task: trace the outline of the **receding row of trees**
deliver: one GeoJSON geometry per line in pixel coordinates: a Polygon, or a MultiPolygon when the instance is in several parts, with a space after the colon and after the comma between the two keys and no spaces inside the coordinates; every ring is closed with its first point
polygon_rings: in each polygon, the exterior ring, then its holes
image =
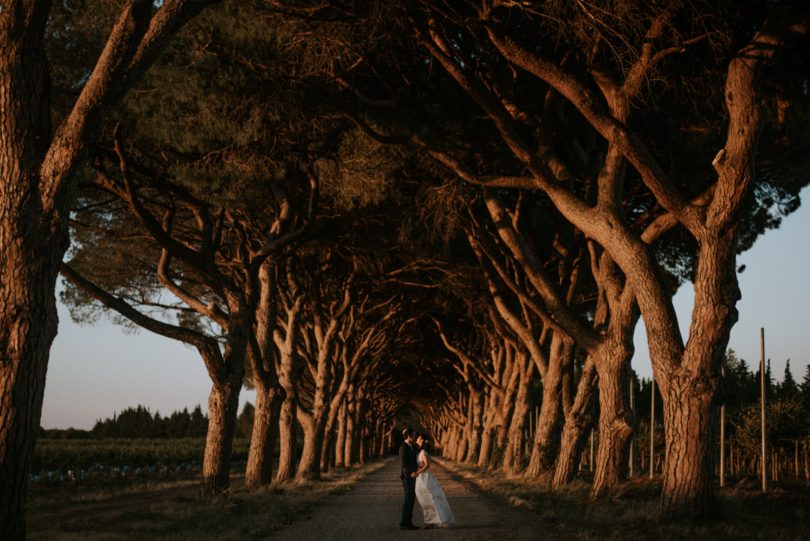
{"type": "MultiPolygon", "coordinates": [[[[526,371],[528,356],[498,345],[484,344],[483,352],[466,353],[446,341],[447,348],[457,357],[457,370],[464,375],[466,386],[449,395],[447,402],[431,411],[427,424],[436,434],[443,453],[449,458],[526,477],[545,477],[555,487],[562,487],[585,468],[598,476],[601,458],[595,453],[594,434],[599,441],[599,401],[593,402],[574,449],[566,448],[564,436],[569,427],[577,387],[587,374],[582,371],[582,359],[573,359],[573,371],[563,375],[559,396],[564,413],[557,425],[549,428],[543,422],[545,394],[530,392],[544,385],[537,371],[526,371]],[[549,454],[551,467],[535,472],[531,463],[540,462],[543,450],[549,454]],[[537,446],[538,439],[547,446],[537,446]]],[[[726,358],[722,402],[725,407],[725,449],[724,472],[720,471],[721,440],[718,433],[715,442],[715,476],[725,481],[756,480],[761,474],[761,453],[759,373],[750,371],[745,361],[729,351],[726,358]]],[[[768,365],[766,372],[768,467],[766,473],[770,479],[780,481],[810,481],[810,366],[801,384],[794,380],[788,363],[782,383],[774,382],[768,365]]],[[[633,433],[624,457],[625,463],[614,465],[626,475],[661,475],[665,459],[661,393],[652,395],[652,380],[639,380],[629,374],[633,398],[628,397],[633,433]],[[651,415],[654,420],[651,446],[651,415]]]]}
{"type": "Polygon", "coordinates": [[[656,384],[661,388],[664,443],[662,510],[706,514],[712,506],[722,362],[737,311],[736,255],[798,205],[797,193],[808,181],[808,11],[789,2],[756,2],[748,9],[726,2],[579,2],[266,0],[257,3],[131,0],[94,6],[14,0],[0,12],[0,339],[0,535],[22,539],[25,484],[40,416],[48,352],[56,331],[55,284],[61,271],[74,317],[92,319],[102,306],[123,321],[196,348],[212,380],[202,488],[209,494],[228,487],[228,467],[240,391],[247,380],[257,392],[246,484],[302,477],[382,451],[398,417],[430,424],[453,455],[487,465],[495,458],[509,472],[550,479],[556,489],[572,480],[592,425],[599,426],[592,496],[599,497],[624,480],[635,426],[629,394],[634,327],[643,317],[656,384]],[[696,286],[688,341],[681,336],[671,296],[684,279],[696,286]],[[521,440],[533,405],[539,405],[526,465],[521,440]],[[296,425],[305,434],[300,456],[294,446],[296,425]]]}

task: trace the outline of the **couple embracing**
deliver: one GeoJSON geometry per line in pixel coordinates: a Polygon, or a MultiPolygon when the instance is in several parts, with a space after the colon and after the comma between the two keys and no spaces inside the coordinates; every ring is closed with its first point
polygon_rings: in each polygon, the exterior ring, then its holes
{"type": "Polygon", "coordinates": [[[412,524],[414,501],[417,499],[423,512],[423,516],[426,528],[441,527],[447,527],[453,524],[455,519],[442,489],[435,477],[430,471],[430,463],[429,452],[430,442],[426,434],[419,434],[414,442],[414,434],[411,429],[405,428],[402,433],[404,441],[399,451],[401,470],[401,478],[405,496],[400,524],[400,529],[407,530],[418,528],[412,524]]]}

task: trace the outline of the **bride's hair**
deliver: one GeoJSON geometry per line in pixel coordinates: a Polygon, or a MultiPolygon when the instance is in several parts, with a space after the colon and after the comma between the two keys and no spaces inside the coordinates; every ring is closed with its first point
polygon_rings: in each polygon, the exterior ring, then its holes
{"type": "Polygon", "coordinates": [[[420,434],[420,435],[423,441],[422,445],[422,449],[430,451],[431,447],[431,442],[430,437],[425,433],[420,434]]]}

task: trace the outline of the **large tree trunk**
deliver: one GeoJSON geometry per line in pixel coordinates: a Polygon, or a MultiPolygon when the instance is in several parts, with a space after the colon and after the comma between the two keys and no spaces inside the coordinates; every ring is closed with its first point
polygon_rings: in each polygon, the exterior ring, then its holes
{"type": "Polygon", "coordinates": [[[361,453],[363,433],[363,422],[367,409],[367,403],[362,397],[362,392],[358,397],[355,409],[352,415],[351,431],[352,439],[350,450],[350,456],[351,464],[359,464],[363,463],[361,453]]]}
{"type": "Polygon", "coordinates": [[[634,420],[629,402],[630,376],[630,362],[634,354],[633,333],[639,316],[637,307],[630,290],[623,292],[622,297],[611,304],[611,315],[609,325],[605,339],[594,357],[599,378],[599,402],[600,406],[599,429],[599,441],[594,479],[591,492],[591,498],[598,498],[617,485],[626,478],[629,455],[629,446],[633,432],[634,420]]]}
{"type": "Polygon", "coordinates": [[[498,416],[498,424],[496,428],[495,440],[496,449],[501,452],[505,449],[510,426],[512,413],[516,395],[519,386],[525,360],[525,355],[512,349],[506,355],[512,355],[512,365],[511,372],[508,377],[508,382],[501,401],[498,416]]]}
{"type": "MultiPolygon", "coordinates": [[[[732,227],[702,241],[696,270],[695,287],[695,302],[689,339],[681,359],[671,359],[654,367],[664,403],[665,444],[666,448],[661,503],[663,512],[670,515],[681,514],[707,516],[714,512],[714,465],[719,399],[717,390],[721,376],[720,367],[725,354],[731,327],[737,319],[736,302],[740,297],[735,268],[735,233],[732,227]],[[660,370],[661,366],[678,367],[671,370],[660,370]]],[[[651,349],[658,345],[655,337],[649,338],[651,349]]]]}
{"type": "Polygon", "coordinates": [[[229,476],[233,437],[235,432],[238,413],[239,397],[242,383],[241,376],[237,380],[223,383],[215,383],[209,396],[209,421],[206,439],[202,476],[202,495],[207,496],[221,493],[229,488],[229,476]]]}
{"type": "Polygon", "coordinates": [[[335,438],[335,467],[346,467],[345,447],[347,426],[347,403],[344,401],[341,405],[338,413],[337,422],[337,432],[335,438]]]}
{"type": "Polygon", "coordinates": [[[343,456],[344,460],[344,466],[348,468],[355,463],[353,454],[352,452],[356,445],[354,441],[356,432],[355,429],[355,413],[357,406],[356,400],[352,399],[347,405],[346,412],[346,426],[345,431],[343,456]]]}
{"type": "MultiPolygon", "coordinates": [[[[707,516],[713,512],[715,503],[713,490],[715,446],[717,431],[718,385],[720,378],[720,368],[727,344],[731,327],[737,318],[735,304],[739,296],[734,265],[733,230],[702,244],[695,279],[695,304],[689,341],[681,359],[670,360],[668,366],[680,365],[670,372],[655,371],[664,404],[665,445],[666,449],[661,503],[663,512],[670,515],[681,514],[707,516]]],[[[653,337],[651,347],[656,345],[653,337]]]]}
{"type": "Polygon", "coordinates": [[[495,390],[490,390],[490,397],[484,402],[484,418],[481,437],[481,441],[477,464],[480,467],[488,467],[492,450],[495,428],[495,424],[494,420],[498,409],[498,404],[496,400],[492,399],[496,392],[495,390]]]}
{"type": "MultiPolygon", "coordinates": [[[[0,492],[0,538],[11,540],[23,539],[25,535],[24,522],[24,507],[27,484],[35,440],[39,427],[50,346],[57,332],[57,319],[54,290],[59,264],[53,252],[63,253],[65,248],[46,248],[40,235],[18,236],[11,231],[4,219],[0,224],[0,268],[4,269],[0,285],[0,492]]],[[[1,207],[0,214],[7,215],[7,209],[1,207]]],[[[36,231],[37,227],[33,223],[29,231],[36,231]]]]}
{"type": "Polygon", "coordinates": [[[548,368],[542,382],[543,396],[529,464],[524,472],[524,476],[531,478],[537,478],[552,472],[559,448],[559,440],[562,417],[562,396],[563,366],[570,357],[570,346],[558,333],[554,333],[551,346],[551,351],[548,368]]]}
{"type": "Polygon", "coordinates": [[[462,462],[466,456],[468,447],[469,441],[467,434],[467,423],[466,425],[458,427],[457,436],[456,452],[454,458],[454,460],[458,462],[462,462]]]}
{"type": "Polygon", "coordinates": [[[247,489],[252,489],[267,485],[272,481],[273,455],[276,437],[278,433],[278,420],[281,403],[281,395],[278,389],[274,387],[264,388],[257,386],[256,391],[256,401],[254,413],[254,419],[245,476],[245,485],[247,489]]]}
{"type": "Polygon", "coordinates": [[[552,489],[557,490],[570,483],[575,477],[589,431],[593,424],[593,409],[596,396],[596,370],[593,362],[586,361],[579,383],[575,400],[570,410],[566,412],[559,453],[552,482],[552,489]]]}
{"type": "Polygon", "coordinates": [[[296,453],[295,432],[295,427],[297,407],[297,396],[294,388],[285,387],[284,394],[279,413],[279,457],[278,469],[275,478],[277,482],[281,482],[290,480],[294,477],[296,453]]]}
{"type": "Polygon", "coordinates": [[[54,290],[61,260],[67,246],[67,213],[53,218],[43,215],[42,202],[38,188],[40,164],[50,139],[50,119],[47,66],[42,41],[42,34],[47,16],[47,6],[41,6],[38,14],[14,13],[15,9],[34,10],[4,3],[6,10],[0,17],[0,49],[0,277],[0,418],[0,539],[16,540],[25,538],[24,507],[27,482],[36,434],[39,427],[50,347],[57,331],[57,318],[54,290]]]}
{"type": "Polygon", "coordinates": [[[324,429],[326,422],[326,417],[323,411],[319,408],[311,414],[303,415],[299,411],[299,420],[304,432],[304,440],[302,452],[298,466],[296,477],[300,479],[318,479],[320,476],[320,460],[324,437],[324,429]]]}
{"type": "Polygon", "coordinates": [[[624,347],[603,347],[602,358],[597,361],[600,413],[599,418],[598,443],[594,479],[590,496],[594,499],[601,496],[624,480],[627,475],[629,442],[633,432],[633,420],[628,401],[629,383],[629,360],[632,354],[624,355],[625,351],[618,351],[624,347]]]}
{"type": "Polygon", "coordinates": [[[297,386],[298,378],[293,350],[293,346],[297,329],[297,316],[302,297],[299,297],[288,315],[287,335],[281,347],[280,355],[281,363],[279,374],[279,382],[283,391],[283,396],[278,418],[279,442],[279,460],[275,481],[284,482],[292,479],[295,471],[296,450],[295,427],[298,404],[297,386]]]}
{"type": "Polygon", "coordinates": [[[456,439],[457,428],[451,420],[451,427],[447,430],[445,438],[444,449],[443,456],[454,460],[457,452],[457,437],[456,439]]]}
{"type": "Polygon", "coordinates": [[[466,428],[467,448],[464,460],[468,463],[472,463],[477,460],[480,446],[482,427],[481,417],[483,408],[482,397],[482,393],[470,385],[469,389],[468,418],[466,428]]]}
{"type": "Polygon", "coordinates": [[[521,368],[520,380],[516,396],[506,443],[503,455],[503,471],[508,475],[516,475],[521,468],[523,441],[523,434],[529,410],[529,389],[535,368],[534,362],[528,357],[519,360],[524,362],[521,368]]]}
{"type": "Polygon", "coordinates": [[[475,399],[473,403],[473,432],[470,439],[470,449],[468,453],[468,462],[471,463],[478,460],[481,444],[483,428],[484,395],[481,391],[477,391],[475,399]]]}
{"type": "Polygon", "coordinates": [[[344,407],[344,402],[346,390],[349,386],[342,383],[331,402],[328,414],[324,428],[324,434],[320,454],[320,466],[322,472],[327,472],[330,466],[336,466],[336,439],[338,435],[335,429],[335,422],[340,412],[344,407]]]}
{"type": "Polygon", "coordinates": [[[713,479],[714,475],[714,447],[716,431],[713,409],[717,406],[715,394],[711,388],[701,388],[690,377],[673,383],[668,390],[664,405],[664,417],[666,453],[663,477],[662,508],[666,513],[673,515],[681,514],[699,516],[705,516],[711,513],[714,507],[713,479]]]}

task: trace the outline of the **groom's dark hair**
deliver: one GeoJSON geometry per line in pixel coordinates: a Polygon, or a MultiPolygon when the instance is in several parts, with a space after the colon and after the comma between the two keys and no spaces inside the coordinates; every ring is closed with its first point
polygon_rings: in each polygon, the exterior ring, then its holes
{"type": "Polygon", "coordinates": [[[403,439],[407,439],[408,436],[412,434],[412,429],[410,428],[404,428],[402,432],[402,435],[403,439]]]}

